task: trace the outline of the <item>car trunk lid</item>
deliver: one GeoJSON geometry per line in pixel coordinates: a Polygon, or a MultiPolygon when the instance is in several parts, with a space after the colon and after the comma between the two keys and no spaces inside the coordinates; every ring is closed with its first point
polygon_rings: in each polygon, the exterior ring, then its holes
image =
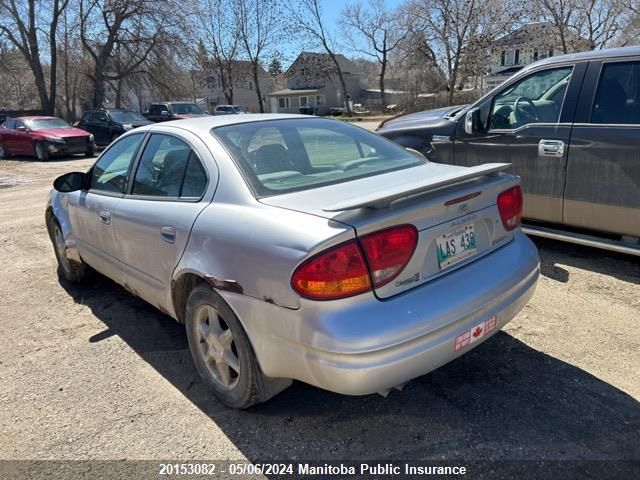
{"type": "Polygon", "coordinates": [[[394,226],[407,224],[414,225],[419,232],[416,250],[407,264],[394,280],[375,289],[375,294],[381,299],[390,297],[429,281],[471,262],[495,250],[509,241],[514,234],[504,229],[496,203],[498,194],[518,183],[517,178],[501,173],[510,164],[491,164],[470,168],[430,163],[416,167],[309,190],[262,198],[261,202],[274,206],[304,212],[352,226],[359,237],[394,226]]]}

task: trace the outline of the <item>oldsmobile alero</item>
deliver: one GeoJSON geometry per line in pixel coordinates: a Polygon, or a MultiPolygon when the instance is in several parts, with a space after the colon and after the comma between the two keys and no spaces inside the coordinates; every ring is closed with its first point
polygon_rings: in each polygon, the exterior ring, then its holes
{"type": "Polygon", "coordinates": [[[88,172],[71,172],[56,179],[46,210],[46,222],[63,279],[83,282],[93,268],[184,324],[195,366],[215,396],[229,407],[244,408],[272,397],[296,379],[331,391],[353,395],[383,393],[454,359],[488,339],[515,316],[533,295],[539,273],[537,249],[519,229],[523,201],[518,178],[504,173],[507,164],[487,164],[469,168],[434,163],[375,134],[343,122],[296,115],[248,115],[204,117],[140,127],[121,136],[105,150],[88,172]]]}

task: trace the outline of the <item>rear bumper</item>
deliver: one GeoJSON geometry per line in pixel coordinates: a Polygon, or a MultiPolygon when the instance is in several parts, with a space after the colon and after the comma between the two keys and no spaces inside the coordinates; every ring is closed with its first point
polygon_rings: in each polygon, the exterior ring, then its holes
{"type": "Polygon", "coordinates": [[[388,389],[429,372],[460,356],[492,336],[521,310],[534,293],[539,274],[539,262],[536,248],[524,234],[518,231],[513,241],[489,255],[438,279],[382,302],[370,294],[332,302],[302,301],[300,310],[290,310],[250,297],[224,292],[224,296],[244,324],[264,373],[272,377],[293,378],[338,393],[356,395],[368,394],[388,389]],[[455,350],[455,338],[495,316],[497,320],[496,326],[475,342],[455,350]]]}

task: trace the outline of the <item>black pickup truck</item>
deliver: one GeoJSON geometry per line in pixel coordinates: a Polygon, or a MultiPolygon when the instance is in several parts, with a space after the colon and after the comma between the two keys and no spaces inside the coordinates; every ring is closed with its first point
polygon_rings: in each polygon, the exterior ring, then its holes
{"type": "Polygon", "coordinates": [[[403,116],[385,122],[378,128],[378,133],[405,146],[419,151],[432,161],[467,166],[493,162],[511,162],[513,173],[522,176],[527,233],[633,254],[640,255],[640,47],[628,47],[552,57],[529,65],[472,105],[442,109],[403,116]]]}

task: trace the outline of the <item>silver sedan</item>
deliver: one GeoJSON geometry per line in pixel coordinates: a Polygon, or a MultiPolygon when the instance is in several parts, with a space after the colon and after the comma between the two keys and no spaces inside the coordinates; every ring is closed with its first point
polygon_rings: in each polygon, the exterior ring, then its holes
{"type": "Polygon", "coordinates": [[[522,196],[518,178],[502,173],[508,164],[488,164],[470,168],[436,164],[377,135],[339,121],[294,115],[248,115],[208,117],[145,126],[127,133],[109,146],[88,172],[72,172],[56,179],[46,210],[46,220],[62,276],[67,281],[84,282],[94,269],[184,324],[195,366],[216,397],[230,407],[244,408],[269,399],[296,379],[331,391],[353,395],[383,393],[452,360],[483,342],[511,320],[532,296],[540,273],[536,247],[521,233],[522,196]]]}

